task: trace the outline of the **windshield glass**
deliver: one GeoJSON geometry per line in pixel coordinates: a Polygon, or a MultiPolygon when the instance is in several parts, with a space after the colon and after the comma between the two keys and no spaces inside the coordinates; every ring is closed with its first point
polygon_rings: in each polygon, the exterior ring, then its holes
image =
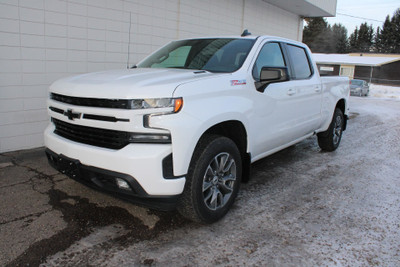
{"type": "Polygon", "coordinates": [[[170,43],[148,57],[136,66],[142,68],[176,68],[185,69],[204,70],[212,72],[232,72],[237,70],[241,67],[247,56],[255,40],[243,39],[198,39],[177,41],[170,43]]]}
{"type": "Polygon", "coordinates": [[[352,80],[351,83],[353,85],[362,86],[363,85],[363,81],[357,80],[352,80]]]}

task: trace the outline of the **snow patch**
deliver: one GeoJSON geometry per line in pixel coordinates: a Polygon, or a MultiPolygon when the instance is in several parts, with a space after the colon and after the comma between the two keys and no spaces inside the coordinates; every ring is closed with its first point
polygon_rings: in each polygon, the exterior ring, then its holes
{"type": "Polygon", "coordinates": [[[383,85],[371,84],[370,86],[370,90],[369,97],[371,98],[390,99],[395,100],[399,100],[400,102],[400,87],[391,86],[383,85]]]}

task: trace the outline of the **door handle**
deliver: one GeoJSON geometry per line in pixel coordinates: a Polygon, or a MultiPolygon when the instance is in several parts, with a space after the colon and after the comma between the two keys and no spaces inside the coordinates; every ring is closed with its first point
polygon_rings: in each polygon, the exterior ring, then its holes
{"type": "Polygon", "coordinates": [[[292,88],[290,89],[288,89],[287,94],[290,96],[296,94],[296,90],[292,88]]]}
{"type": "Polygon", "coordinates": [[[315,92],[321,92],[321,87],[318,86],[314,88],[315,92]]]}

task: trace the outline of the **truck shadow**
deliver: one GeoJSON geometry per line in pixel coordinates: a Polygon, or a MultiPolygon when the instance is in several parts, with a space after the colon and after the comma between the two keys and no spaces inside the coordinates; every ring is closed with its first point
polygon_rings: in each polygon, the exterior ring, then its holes
{"type": "MultiPolygon", "coordinates": [[[[62,213],[62,217],[67,225],[64,229],[49,238],[40,240],[34,243],[18,257],[6,265],[11,266],[36,266],[46,261],[46,258],[59,252],[65,251],[75,243],[93,233],[94,229],[97,229],[111,225],[121,225],[125,232],[100,244],[101,249],[111,249],[116,250],[125,248],[135,243],[145,240],[149,240],[155,238],[161,234],[184,227],[196,228],[204,226],[191,222],[182,217],[178,212],[166,212],[147,210],[148,214],[156,215],[159,219],[153,228],[149,228],[140,220],[123,208],[118,206],[101,206],[91,202],[86,198],[82,196],[72,196],[53,187],[46,193],[49,198],[49,204],[53,210],[57,210],[62,213]]],[[[245,191],[263,184],[269,183],[280,177],[279,170],[283,170],[301,159],[308,158],[311,150],[320,150],[316,147],[315,138],[310,138],[298,144],[290,147],[252,164],[252,171],[248,186],[243,186],[241,190],[245,191]]],[[[76,257],[80,255],[71,255],[67,253],[63,257],[66,262],[56,262],[62,265],[68,263],[68,258],[76,257]]],[[[83,250],[79,252],[82,257],[86,257],[85,253],[96,253],[92,251],[83,250]]],[[[53,178],[43,176],[43,179],[51,179],[53,178]]]]}
{"type": "MultiPolygon", "coordinates": [[[[317,144],[316,137],[311,137],[295,145],[289,147],[264,158],[255,162],[251,166],[251,176],[248,183],[250,185],[259,185],[268,183],[273,180],[279,179],[279,173],[289,170],[296,171],[294,164],[300,161],[305,161],[313,156],[313,153],[309,153],[312,151],[316,153],[320,153],[321,151],[317,144]]],[[[245,186],[244,190],[247,188],[245,186]]]]}
{"type": "MultiPolygon", "coordinates": [[[[63,219],[67,223],[67,227],[51,237],[34,243],[18,257],[8,264],[8,266],[37,266],[44,262],[47,257],[66,250],[76,242],[89,235],[96,229],[111,225],[119,225],[124,228],[125,233],[100,244],[103,249],[110,247],[118,247],[122,248],[139,241],[151,239],[164,232],[176,229],[190,223],[176,212],[171,212],[147,211],[159,217],[159,219],[155,226],[151,229],[140,220],[123,208],[116,206],[99,207],[96,203],[90,203],[88,199],[77,196],[71,196],[60,190],[51,189],[48,193],[50,199],[49,204],[56,210],[60,211],[63,215],[63,219]]],[[[63,256],[68,264],[68,257],[74,257],[78,255],[69,255],[67,254],[63,256]]],[[[80,252],[84,255],[86,251],[80,252]]]]}

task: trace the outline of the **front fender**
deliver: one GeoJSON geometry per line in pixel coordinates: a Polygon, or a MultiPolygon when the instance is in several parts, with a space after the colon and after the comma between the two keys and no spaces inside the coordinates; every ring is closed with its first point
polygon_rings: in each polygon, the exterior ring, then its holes
{"type": "Polygon", "coordinates": [[[183,108],[179,113],[167,115],[153,116],[150,120],[150,127],[166,129],[171,132],[172,141],[173,167],[175,176],[182,176],[187,174],[188,170],[194,151],[199,140],[206,131],[212,127],[223,122],[233,120],[242,122],[245,128],[247,128],[248,122],[246,115],[251,108],[251,102],[247,99],[235,96],[225,96],[222,95],[211,98],[189,97],[184,98],[184,104],[183,108]]]}

